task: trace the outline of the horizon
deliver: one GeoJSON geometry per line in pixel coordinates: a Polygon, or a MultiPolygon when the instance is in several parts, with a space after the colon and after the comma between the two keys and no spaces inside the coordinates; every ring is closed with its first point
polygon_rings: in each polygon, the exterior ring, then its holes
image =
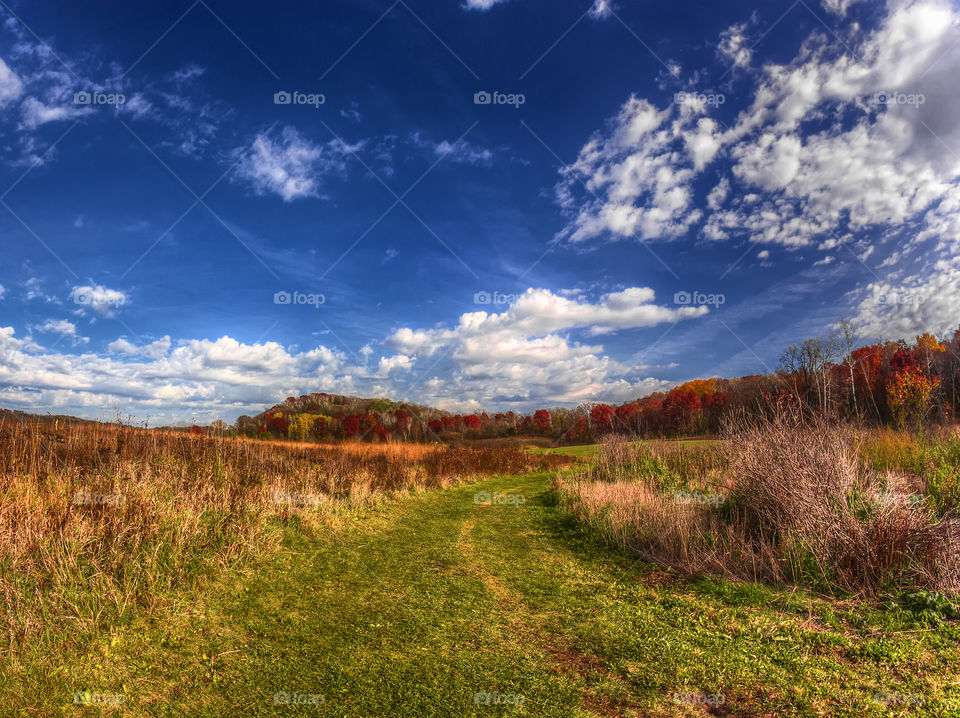
{"type": "Polygon", "coordinates": [[[695,379],[772,373],[786,346],[830,333],[841,316],[854,322],[860,344],[954,331],[960,302],[960,102],[953,79],[960,70],[960,10],[953,2],[836,0],[684,9],[599,0],[542,4],[528,0],[403,0],[305,8],[196,0],[142,8],[111,2],[81,7],[60,0],[0,9],[0,96],[6,140],[0,147],[0,223],[8,258],[0,272],[0,406],[101,420],[118,412],[152,425],[203,424],[261,412],[288,397],[320,392],[407,401],[459,413],[571,408],[588,401],[618,404],[695,379]]]}

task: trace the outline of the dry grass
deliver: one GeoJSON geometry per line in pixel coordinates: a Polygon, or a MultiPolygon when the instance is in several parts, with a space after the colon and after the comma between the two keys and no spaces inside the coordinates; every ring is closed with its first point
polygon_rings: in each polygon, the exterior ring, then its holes
{"type": "Polygon", "coordinates": [[[327,445],[210,438],[105,424],[64,426],[11,422],[0,424],[0,590],[9,652],[28,637],[53,638],[64,631],[77,636],[151,607],[172,590],[186,588],[211,571],[234,565],[250,555],[278,548],[284,521],[321,523],[343,510],[395,493],[443,486],[484,476],[554,469],[569,463],[565,457],[534,455],[511,449],[487,450],[408,444],[349,444],[327,445]]]}
{"type": "MultiPolygon", "coordinates": [[[[568,510],[612,540],[652,560],[690,574],[707,573],[775,583],[805,583],[823,589],[875,595],[890,588],[927,588],[955,593],[960,591],[960,522],[953,511],[941,511],[945,503],[935,481],[889,470],[879,471],[864,459],[863,438],[850,427],[817,424],[802,426],[782,416],[767,424],[732,427],[716,458],[671,456],[656,448],[636,448],[617,441],[603,446],[596,466],[556,480],[554,485],[568,510]]],[[[910,438],[887,436],[873,439],[886,451],[909,456],[910,438]]]]}

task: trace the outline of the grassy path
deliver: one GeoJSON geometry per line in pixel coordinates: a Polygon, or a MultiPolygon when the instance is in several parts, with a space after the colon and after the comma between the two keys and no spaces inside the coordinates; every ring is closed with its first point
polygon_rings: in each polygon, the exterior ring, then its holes
{"type": "Polygon", "coordinates": [[[35,672],[0,704],[2,715],[297,716],[389,716],[848,715],[949,714],[941,706],[885,706],[874,698],[881,691],[903,700],[960,698],[957,631],[894,623],[887,613],[844,612],[837,604],[756,586],[676,579],[597,544],[577,531],[550,502],[548,476],[501,478],[395,500],[344,527],[318,536],[290,530],[285,551],[247,574],[206,590],[200,599],[160,621],[124,627],[66,665],[35,672]],[[124,694],[123,708],[73,706],[73,692],[86,689],[99,694],[124,694]],[[475,491],[523,495],[522,506],[474,504],[475,491]],[[714,706],[698,702],[698,694],[724,695],[714,706]],[[284,692],[300,705],[275,705],[284,692]]]}

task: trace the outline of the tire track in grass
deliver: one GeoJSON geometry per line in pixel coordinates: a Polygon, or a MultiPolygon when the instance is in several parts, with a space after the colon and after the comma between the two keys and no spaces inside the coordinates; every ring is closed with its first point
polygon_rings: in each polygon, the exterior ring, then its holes
{"type": "MultiPolygon", "coordinates": [[[[623,680],[607,667],[603,658],[575,648],[569,639],[547,629],[544,617],[533,614],[529,600],[512,589],[496,574],[484,568],[485,562],[472,535],[480,520],[494,520],[500,510],[520,510],[515,508],[486,504],[476,505],[476,514],[462,523],[456,546],[457,550],[464,558],[469,572],[481,582],[498,603],[509,624],[528,644],[539,646],[552,669],[569,676],[582,686],[581,707],[593,715],[617,717],[624,715],[624,709],[637,709],[638,706],[625,702],[616,703],[600,695],[587,684],[602,679],[624,684],[623,680]]],[[[501,531],[497,534],[501,541],[514,541],[517,537],[514,531],[501,531]]],[[[557,561],[551,557],[540,569],[557,570],[557,561]]],[[[517,486],[502,489],[503,493],[514,492],[517,486]]]]}

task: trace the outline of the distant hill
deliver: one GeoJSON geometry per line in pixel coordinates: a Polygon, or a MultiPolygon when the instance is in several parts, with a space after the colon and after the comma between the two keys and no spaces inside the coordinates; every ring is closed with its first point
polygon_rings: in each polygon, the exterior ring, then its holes
{"type": "Polygon", "coordinates": [[[410,402],[399,402],[385,398],[365,398],[320,392],[287,399],[254,416],[240,416],[235,425],[238,432],[250,436],[287,436],[298,439],[367,436],[371,438],[385,438],[388,433],[407,439],[423,439],[427,422],[451,416],[447,411],[410,402]]]}
{"type": "Polygon", "coordinates": [[[0,423],[7,421],[27,422],[34,423],[67,424],[85,424],[104,423],[94,420],[84,419],[68,415],[56,414],[36,414],[18,410],[0,409],[0,423]]]}

